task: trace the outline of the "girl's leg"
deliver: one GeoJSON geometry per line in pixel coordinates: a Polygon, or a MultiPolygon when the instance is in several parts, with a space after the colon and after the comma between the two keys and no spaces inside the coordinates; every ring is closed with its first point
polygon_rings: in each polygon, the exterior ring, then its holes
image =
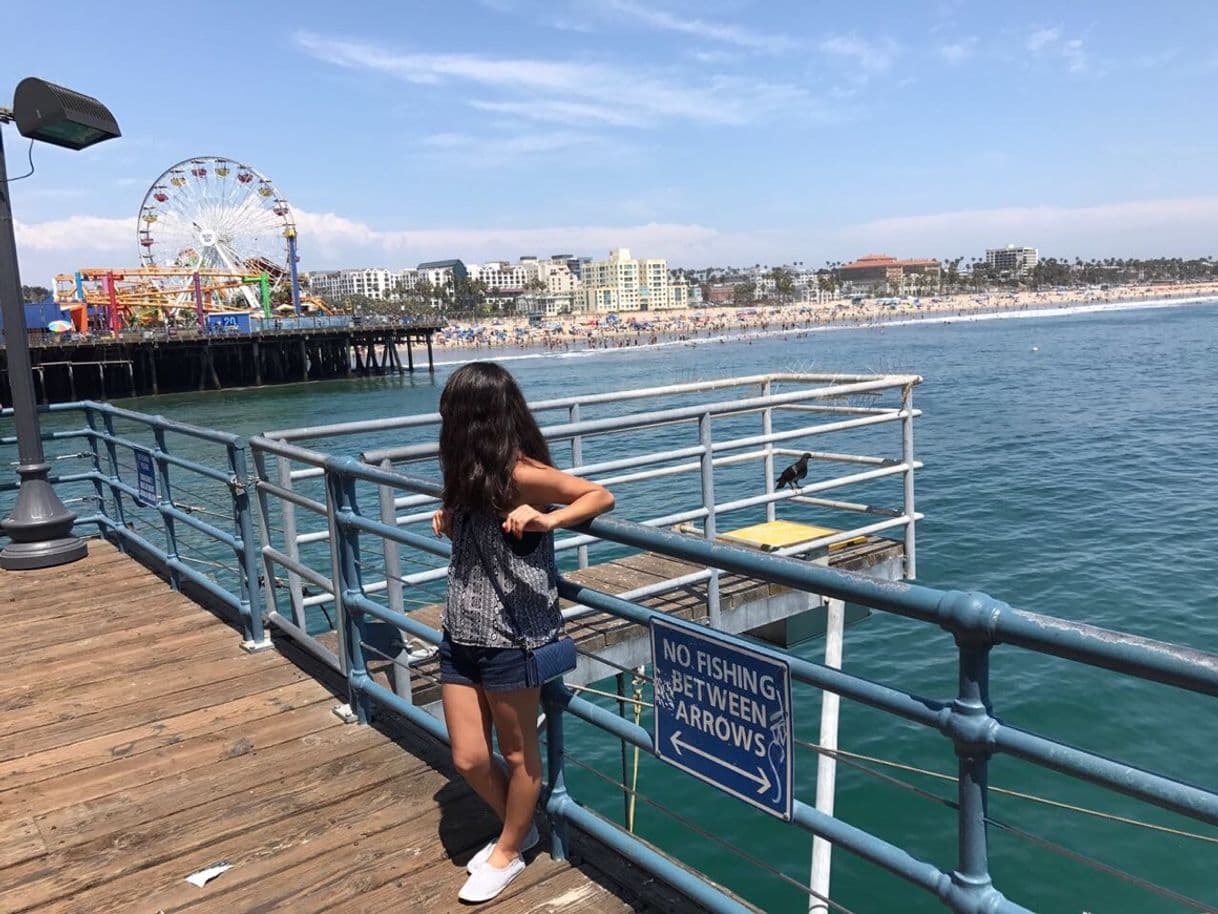
{"type": "Polygon", "coordinates": [[[501,869],[520,853],[521,844],[533,824],[541,783],[541,765],[537,728],[540,688],[527,688],[507,691],[485,693],[498,737],[500,750],[509,767],[504,827],[488,862],[501,869]]]}
{"type": "Polygon", "coordinates": [[[502,770],[492,759],[491,714],[485,692],[480,688],[464,684],[444,683],[441,688],[441,695],[451,746],[454,765],[473,790],[488,803],[498,818],[503,822],[507,811],[508,782],[502,770]]]}

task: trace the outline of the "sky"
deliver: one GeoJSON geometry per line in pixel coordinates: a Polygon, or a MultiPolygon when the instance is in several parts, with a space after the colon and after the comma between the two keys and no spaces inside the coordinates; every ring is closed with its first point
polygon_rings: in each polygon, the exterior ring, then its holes
{"type": "MultiPolygon", "coordinates": [[[[1218,128],[1212,90],[1218,75],[1218,5],[1211,0],[993,3],[982,0],[891,0],[832,4],[817,0],[408,0],[397,2],[213,2],[200,6],[60,0],[39,4],[0,0],[8,39],[0,68],[0,99],[25,75],[37,75],[98,97],[115,113],[124,136],[76,154],[41,144],[34,148],[35,175],[11,186],[23,282],[45,285],[56,271],[137,264],[136,217],[148,187],[168,166],[195,155],[223,155],[268,174],[294,209],[303,269],[376,266],[398,269],[445,256],[472,262],[565,252],[602,257],[618,245],[686,267],[848,260],[874,251],[909,257],[977,257],[989,246],[1026,243],[1057,257],[1196,256],[1218,254],[1218,128]]],[[[9,126],[3,134],[10,177],[26,173],[28,144],[9,126]]]]}

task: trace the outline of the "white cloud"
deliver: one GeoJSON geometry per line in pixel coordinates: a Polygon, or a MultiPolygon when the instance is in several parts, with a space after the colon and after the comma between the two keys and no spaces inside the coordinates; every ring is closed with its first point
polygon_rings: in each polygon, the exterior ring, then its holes
{"type": "Polygon", "coordinates": [[[1031,33],[1024,44],[1028,51],[1038,52],[1049,46],[1057,43],[1061,37],[1061,28],[1049,28],[1039,29],[1031,33]]]}
{"type": "Polygon", "coordinates": [[[462,151],[490,164],[508,158],[553,152],[591,143],[597,138],[591,135],[567,131],[557,131],[545,133],[524,133],[512,135],[478,136],[456,133],[438,133],[424,137],[420,142],[425,146],[441,149],[462,151]]]}
{"type": "Polygon", "coordinates": [[[973,56],[978,41],[976,37],[971,36],[966,38],[940,46],[938,50],[940,56],[950,64],[956,65],[973,56]]]}
{"type": "Polygon", "coordinates": [[[582,123],[595,122],[611,126],[624,126],[641,127],[647,125],[647,119],[633,112],[587,103],[554,100],[504,101],[494,101],[475,99],[467,103],[475,109],[545,122],[568,123],[582,123]]]}
{"type": "Polygon", "coordinates": [[[676,15],[667,11],[626,0],[596,0],[601,12],[606,15],[622,15],[631,17],[656,29],[677,32],[701,38],[730,44],[750,50],[768,52],[779,52],[791,50],[797,46],[796,42],[784,35],[757,32],[740,25],[710,21],[676,15]]]}
{"type": "Polygon", "coordinates": [[[1088,71],[1090,63],[1084,41],[1080,38],[1065,38],[1063,31],[1060,27],[1038,29],[1029,34],[1025,42],[1025,48],[1035,56],[1054,58],[1064,61],[1069,71],[1073,73],[1082,73],[1088,71]]]}
{"type": "MultiPolygon", "coordinates": [[[[811,227],[790,225],[759,231],[725,231],[698,223],[649,222],[627,225],[578,225],[531,227],[380,228],[331,212],[295,211],[303,269],[375,265],[399,268],[425,260],[456,256],[471,262],[562,250],[597,255],[622,245],[667,258],[674,265],[692,266],[800,260],[848,259],[873,250],[908,256],[978,255],[984,246],[1014,241],[1038,246],[1044,256],[1196,256],[1214,254],[1210,240],[1218,234],[1218,196],[1131,201],[1080,207],[1036,206],[967,210],[887,218],[862,223],[811,227]]],[[[39,223],[16,223],[17,239],[27,283],[84,266],[130,266],[138,261],[134,219],[81,216],[39,223]]]]}
{"type": "Polygon", "coordinates": [[[889,70],[894,62],[899,50],[897,43],[889,38],[878,41],[871,41],[852,35],[841,35],[828,37],[819,45],[821,52],[852,61],[868,74],[884,73],[889,70]]]}
{"type": "Polygon", "coordinates": [[[518,114],[527,114],[529,105],[537,105],[544,114],[538,118],[558,121],[565,107],[571,115],[567,122],[578,122],[590,107],[605,106],[630,115],[636,125],[657,125],[670,120],[720,125],[741,125],[812,107],[812,97],[800,86],[771,83],[756,79],[719,76],[697,84],[681,84],[634,67],[523,58],[499,58],[473,54],[398,53],[364,41],[332,38],[302,31],[294,36],[298,46],[314,57],[344,68],[376,71],[418,85],[469,84],[515,96],[505,101],[479,101],[480,105],[514,103],[518,114]]]}
{"type": "Polygon", "coordinates": [[[1131,201],[1078,207],[1036,206],[957,211],[881,219],[837,230],[833,235],[857,248],[887,248],[894,252],[945,256],[949,253],[980,253],[979,248],[1014,241],[1039,247],[1043,256],[1193,256],[1212,253],[1210,241],[1218,232],[1218,196],[1131,201]]]}

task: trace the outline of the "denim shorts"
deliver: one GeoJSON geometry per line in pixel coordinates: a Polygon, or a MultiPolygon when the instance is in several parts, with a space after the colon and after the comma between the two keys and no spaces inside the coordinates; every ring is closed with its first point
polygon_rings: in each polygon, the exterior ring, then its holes
{"type": "Polygon", "coordinates": [[[488,691],[499,692],[527,688],[525,652],[520,648],[483,647],[452,642],[446,630],[439,647],[440,677],[442,683],[476,686],[488,691]]]}

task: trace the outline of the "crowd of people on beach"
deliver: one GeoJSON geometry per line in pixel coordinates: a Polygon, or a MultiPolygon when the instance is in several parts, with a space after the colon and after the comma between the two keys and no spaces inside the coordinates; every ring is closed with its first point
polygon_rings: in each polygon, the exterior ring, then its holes
{"type": "Polygon", "coordinates": [[[556,352],[590,349],[612,349],[677,342],[689,342],[776,332],[800,332],[828,326],[873,326],[898,321],[974,316],[1005,311],[1033,311],[1122,302],[1218,296],[1218,284],[1116,286],[1100,289],[1063,289],[1031,291],[970,292],[919,298],[841,298],[815,303],[760,304],[744,308],[716,306],[667,311],[600,314],[570,314],[547,318],[536,324],[519,314],[474,321],[455,321],[434,337],[435,346],[446,350],[556,352]]]}

